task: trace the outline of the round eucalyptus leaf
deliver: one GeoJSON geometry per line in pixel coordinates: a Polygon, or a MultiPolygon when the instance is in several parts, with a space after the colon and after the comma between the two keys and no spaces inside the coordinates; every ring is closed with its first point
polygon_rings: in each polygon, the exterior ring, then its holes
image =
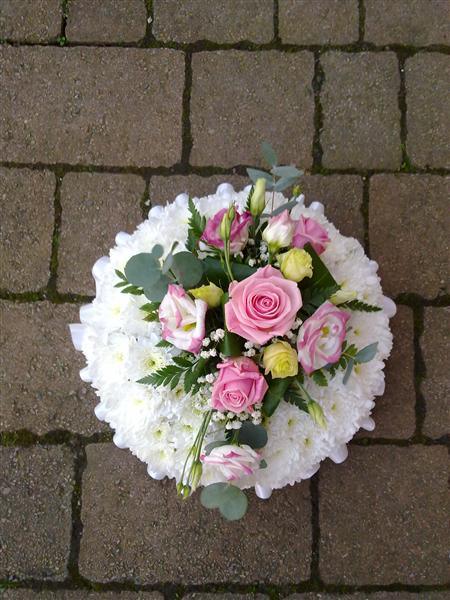
{"type": "Polygon", "coordinates": [[[148,253],[140,253],[131,257],[127,263],[124,270],[126,278],[132,284],[144,288],[151,286],[160,273],[159,265],[154,256],[148,253]]]}
{"type": "Polygon", "coordinates": [[[198,284],[203,275],[203,263],[190,252],[179,252],[181,253],[174,254],[173,257],[171,269],[180,284],[185,288],[191,288],[198,284]]]}
{"type": "Polygon", "coordinates": [[[200,496],[200,500],[203,506],[210,509],[215,508],[219,508],[225,489],[229,486],[225,483],[214,483],[203,488],[200,496]]]}
{"type": "Polygon", "coordinates": [[[151,253],[155,259],[158,259],[162,257],[164,252],[164,251],[163,247],[159,244],[156,244],[153,248],[151,252],[151,253]]]}
{"type": "Polygon", "coordinates": [[[231,521],[237,520],[243,517],[247,511],[248,503],[248,499],[244,492],[235,486],[228,485],[224,493],[222,494],[219,509],[223,517],[231,521]]]}
{"type": "Polygon", "coordinates": [[[153,302],[161,302],[165,296],[167,292],[168,286],[170,282],[170,279],[164,275],[160,273],[158,278],[150,282],[149,286],[144,286],[144,293],[147,299],[153,302]]]}
{"type": "Polygon", "coordinates": [[[238,440],[240,444],[246,444],[254,449],[258,449],[264,447],[267,443],[268,439],[268,435],[266,429],[261,425],[256,425],[248,421],[244,421],[239,431],[238,440]]]}

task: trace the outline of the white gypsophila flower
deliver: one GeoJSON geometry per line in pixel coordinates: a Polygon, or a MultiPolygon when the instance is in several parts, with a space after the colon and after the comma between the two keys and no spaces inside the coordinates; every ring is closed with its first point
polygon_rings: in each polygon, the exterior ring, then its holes
{"type": "MultiPolygon", "coordinates": [[[[144,322],[141,306],[147,302],[145,297],[122,293],[114,285],[120,281],[114,270],[123,271],[130,257],[140,252],[149,252],[157,244],[162,245],[165,258],[176,242],[175,252],[185,250],[189,215],[186,194],[182,194],[170,205],[152,207],[147,218],[132,235],[119,233],[109,255],[95,263],[96,298],[80,311],[81,324],[73,329],[73,339],[86,356],[87,366],[82,372],[83,379],[92,383],[99,400],[94,412],[115,430],[114,443],[129,450],[147,464],[149,474],[154,478],[171,477],[179,480],[187,454],[193,443],[204,414],[208,410],[213,377],[205,376],[205,383],[195,396],[186,394],[181,384],[173,390],[142,385],[135,382],[171,360],[178,350],[156,346],[161,339],[161,324],[144,322]]],[[[312,476],[324,458],[330,457],[337,461],[345,458],[345,445],[361,426],[369,427],[375,397],[384,391],[383,365],[392,348],[392,336],[388,326],[393,308],[383,295],[375,261],[370,260],[357,240],[342,236],[323,214],[323,208],[318,202],[306,207],[300,196],[291,216],[297,220],[301,215],[315,219],[326,230],[330,240],[321,258],[342,288],[360,300],[383,307],[384,311],[372,313],[351,312],[347,325],[349,342],[360,348],[376,341],[378,345],[375,360],[356,366],[347,384],[343,385],[343,372],[339,371],[326,387],[320,387],[306,376],[304,386],[323,410],[326,424],[323,429],[306,413],[283,400],[267,423],[268,442],[260,454],[268,465],[235,483],[243,488],[253,486],[270,491],[312,476]]],[[[198,210],[208,218],[233,202],[241,212],[245,208],[249,189],[236,193],[229,184],[222,184],[214,195],[192,199],[198,210]]],[[[240,426],[244,420],[218,412],[214,416],[205,443],[223,438],[224,421],[231,418],[230,429],[240,426]]],[[[278,208],[288,200],[281,194],[266,193],[267,213],[278,208]]],[[[221,480],[212,469],[205,469],[201,481],[202,486],[221,480]]],[[[261,403],[246,417],[257,424],[261,422],[261,403]]],[[[267,247],[261,246],[261,261],[268,261],[267,247]]],[[[215,330],[215,341],[221,338],[223,330],[215,330]]],[[[260,349],[257,345],[246,345],[246,351],[260,349]]],[[[212,351],[204,349],[201,354],[209,357],[212,351]]],[[[296,331],[301,324],[298,320],[292,329],[296,331]]]]}

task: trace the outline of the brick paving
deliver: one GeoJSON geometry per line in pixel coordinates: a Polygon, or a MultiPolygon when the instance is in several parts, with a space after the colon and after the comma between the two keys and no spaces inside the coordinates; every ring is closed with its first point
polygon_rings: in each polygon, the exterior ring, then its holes
{"type": "Polygon", "coordinates": [[[450,109],[448,101],[450,6],[446,0],[186,0],[0,0],[0,109],[1,298],[0,597],[6,600],[89,598],[223,600],[271,599],[442,600],[449,597],[446,494],[449,399],[449,135],[450,109]],[[242,524],[225,523],[215,513],[199,510],[198,499],[187,505],[177,501],[171,483],[149,480],[143,464],[111,443],[112,433],[94,417],[95,394],[78,377],[84,361],[71,347],[66,324],[76,320],[80,305],[90,300],[94,290],[89,272],[94,260],[106,252],[119,230],[131,231],[151,206],[167,202],[180,193],[209,194],[224,180],[239,188],[246,184],[245,165],[261,165],[258,147],[263,138],[275,145],[282,160],[305,169],[301,184],[308,199],[323,201],[328,214],[345,234],[357,237],[380,267],[384,288],[401,306],[392,324],[396,343],[386,371],[386,391],[374,410],[375,432],[360,432],[349,446],[349,459],[341,466],[327,461],[313,480],[281,490],[265,503],[250,495],[250,511],[242,524]]]}

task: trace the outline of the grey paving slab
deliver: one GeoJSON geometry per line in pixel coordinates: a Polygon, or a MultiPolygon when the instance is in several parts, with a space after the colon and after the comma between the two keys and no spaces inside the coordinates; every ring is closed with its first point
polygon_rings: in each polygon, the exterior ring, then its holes
{"type": "Polygon", "coordinates": [[[62,20],[62,3],[58,0],[3,0],[0,4],[0,40],[6,40],[28,42],[48,42],[55,41],[61,32],[62,20]]]}

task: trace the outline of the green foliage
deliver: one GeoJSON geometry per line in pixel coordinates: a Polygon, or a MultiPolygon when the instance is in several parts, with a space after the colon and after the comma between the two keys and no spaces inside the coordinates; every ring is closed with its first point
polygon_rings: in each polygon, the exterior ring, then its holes
{"type": "Polygon", "coordinates": [[[274,167],[277,163],[277,156],[275,151],[272,147],[267,141],[263,141],[261,145],[261,150],[263,157],[265,160],[269,165],[269,166],[274,167]]]}
{"type": "Polygon", "coordinates": [[[138,383],[155,386],[167,386],[172,390],[179,384],[182,378],[184,378],[184,389],[186,393],[194,393],[199,390],[200,385],[197,381],[204,371],[206,360],[201,358],[194,363],[185,356],[178,356],[173,358],[174,364],[168,365],[145,377],[139,380],[138,383]]]}
{"type": "Polygon", "coordinates": [[[206,226],[206,218],[200,214],[191,198],[189,198],[188,204],[190,213],[190,217],[188,223],[189,227],[188,232],[188,242],[187,247],[192,253],[196,248],[206,226]]]}
{"type": "MultiPolygon", "coordinates": [[[[204,273],[207,280],[216,284],[224,289],[227,289],[229,282],[223,266],[220,260],[208,256],[203,261],[204,273]]],[[[258,269],[255,267],[251,267],[245,264],[233,262],[231,262],[231,269],[236,280],[240,281],[252,275],[258,269]]]]}
{"type": "Polygon", "coordinates": [[[324,387],[328,386],[328,380],[326,376],[323,371],[321,369],[314,371],[312,374],[312,378],[314,382],[318,385],[322,387],[324,387]]]}
{"type": "Polygon", "coordinates": [[[245,444],[249,446],[254,449],[259,449],[263,447],[267,444],[268,439],[268,435],[266,429],[261,425],[256,425],[249,421],[243,421],[241,427],[238,431],[237,440],[239,444],[245,444]]]}
{"type": "Polygon", "coordinates": [[[362,301],[356,299],[351,301],[340,304],[338,308],[344,308],[349,309],[354,311],[369,312],[377,312],[382,310],[382,308],[377,306],[368,304],[362,301]]]}
{"type": "Polygon", "coordinates": [[[273,414],[281,401],[294,378],[292,377],[288,377],[284,378],[279,378],[273,379],[269,382],[269,386],[263,400],[263,413],[269,417],[273,414]]]}
{"type": "Polygon", "coordinates": [[[284,397],[285,401],[286,401],[296,406],[301,410],[307,413],[309,412],[307,406],[307,402],[299,390],[295,385],[291,385],[287,390],[284,397]]]}
{"type": "Polygon", "coordinates": [[[218,441],[214,441],[207,444],[204,449],[204,454],[209,455],[214,448],[220,447],[229,443],[227,440],[216,440],[218,441]]]}
{"type": "Polygon", "coordinates": [[[237,335],[228,331],[225,331],[225,335],[221,342],[220,347],[220,351],[223,355],[231,357],[241,356],[244,344],[244,340],[237,335]]]}
{"type": "MultiPolygon", "coordinates": [[[[168,276],[162,273],[160,266],[159,259],[162,255],[162,246],[156,245],[151,253],[140,253],[135,255],[130,258],[125,267],[125,278],[137,289],[141,288],[148,299],[155,302],[159,302],[165,297],[170,280],[168,276]]],[[[136,293],[134,290],[129,293],[136,293]]],[[[122,291],[127,291],[125,287],[122,291]]]]}
{"type": "Polygon", "coordinates": [[[173,255],[170,268],[180,285],[187,289],[195,287],[199,282],[203,275],[203,263],[191,252],[184,251],[173,255]]]}
{"type": "Polygon", "coordinates": [[[210,509],[218,509],[224,518],[231,521],[237,520],[243,517],[247,511],[248,501],[244,492],[235,486],[225,483],[217,483],[204,487],[201,493],[200,499],[203,506],[210,509]]]}
{"type": "Polygon", "coordinates": [[[150,322],[154,322],[159,320],[158,311],[159,307],[159,303],[154,302],[150,302],[145,304],[140,307],[140,310],[145,311],[146,315],[143,320],[150,322]]]}
{"type": "Polygon", "coordinates": [[[309,287],[302,291],[302,296],[303,304],[301,310],[307,316],[311,315],[340,288],[337,284],[327,287],[309,287]]]}
{"type": "Polygon", "coordinates": [[[246,204],[245,209],[246,211],[250,212],[251,208],[251,202],[254,192],[254,186],[253,184],[248,195],[246,204]]]}
{"type": "Polygon", "coordinates": [[[302,293],[303,295],[303,290],[310,289],[314,290],[319,288],[324,290],[327,289],[329,290],[333,288],[336,292],[339,286],[333,277],[330,272],[312,246],[309,243],[305,245],[304,250],[308,252],[312,259],[313,276],[310,278],[306,278],[302,281],[303,285],[302,293]]]}
{"type": "Polygon", "coordinates": [[[282,191],[287,188],[295,184],[303,173],[295,167],[290,165],[284,166],[277,166],[277,155],[269,143],[263,142],[261,146],[262,153],[265,160],[271,168],[270,173],[259,169],[247,168],[247,172],[251,180],[256,183],[257,179],[262,178],[266,179],[266,190],[282,191]]]}
{"type": "Polygon", "coordinates": [[[338,369],[345,369],[343,380],[344,385],[347,383],[355,365],[368,362],[374,358],[376,354],[378,346],[378,342],[373,343],[360,350],[353,344],[347,347],[347,343],[345,340],[342,347],[342,353],[339,361],[331,365],[328,365],[324,368],[329,371],[331,377],[334,377],[338,369]]]}

